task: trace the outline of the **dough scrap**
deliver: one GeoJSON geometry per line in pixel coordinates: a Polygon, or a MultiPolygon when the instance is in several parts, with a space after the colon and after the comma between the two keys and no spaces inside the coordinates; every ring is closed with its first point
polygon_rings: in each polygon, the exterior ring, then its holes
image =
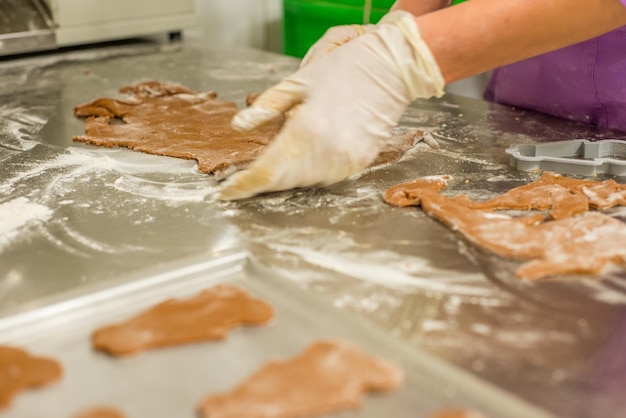
{"type": "MultiPolygon", "coordinates": [[[[252,131],[243,133],[230,128],[231,119],[239,109],[234,102],[218,100],[216,92],[195,92],[183,86],[152,81],[121,88],[119,92],[130,95],[125,99],[102,98],[74,107],[75,116],[86,118],[85,135],[73,136],[73,140],[108,147],[123,146],[133,150],[158,155],[197,160],[200,171],[222,177],[236,170],[244,168],[259,155],[279,131],[284,121],[283,117],[252,131]]],[[[407,150],[424,137],[424,131],[413,131],[393,136],[373,165],[378,165],[395,161],[407,150]]],[[[251,94],[246,101],[250,104],[255,98],[251,94]]]]}
{"type": "Polygon", "coordinates": [[[156,305],[140,314],[121,323],[102,327],[94,332],[92,342],[95,349],[103,351],[115,356],[121,356],[135,354],[148,349],[201,341],[224,339],[230,330],[242,325],[257,326],[267,324],[274,316],[273,308],[264,301],[252,298],[240,287],[227,284],[220,284],[208,289],[193,297],[186,299],[170,299],[156,305]]]}
{"type": "Polygon", "coordinates": [[[464,196],[449,198],[438,193],[446,187],[449,176],[432,176],[394,186],[387,190],[382,197],[387,203],[398,206],[421,206],[426,213],[458,232],[474,244],[504,257],[526,260],[515,272],[518,277],[526,279],[536,279],[559,274],[598,274],[609,263],[626,266],[626,223],[599,212],[580,211],[581,199],[585,198],[587,207],[604,208],[625,204],[626,186],[618,184],[611,180],[605,182],[570,179],[551,173],[545,173],[537,182],[514,189],[500,196],[485,202],[475,202],[464,196]],[[512,218],[486,209],[551,209],[550,221],[540,214],[512,218]]]}
{"type": "Polygon", "coordinates": [[[96,407],[82,412],[74,416],[74,418],[127,418],[123,413],[116,409],[111,407],[101,406],[103,407],[96,407]]]}
{"type": "Polygon", "coordinates": [[[380,358],[371,356],[344,342],[334,341],[319,341],[312,344],[299,356],[283,361],[270,361],[240,385],[228,393],[209,396],[202,401],[199,407],[202,417],[207,418],[292,418],[318,415],[361,406],[364,391],[387,391],[397,387],[403,382],[403,371],[380,358]]]}
{"type": "Polygon", "coordinates": [[[36,357],[31,355],[23,349],[7,346],[0,346],[0,410],[7,407],[11,404],[12,398],[21,391],[31,388],[41,387],[51,383],[59,379],[62,374],[62,369],[60,365],[57,361],[51,359],[40,357],[36,357]]]}
{"type": "Polygon", "coordinates": [[[530,184],[515,188],[501,195],[483,202],[477,202],[470,205],[474,209],[481,209],[494,210],[503,209],[526,210],[543,210],[550,209],[549,216],[553,219],[564,219],[588,211],[590,207],[597,209],[604,209],[619,205],[626,205],[626,185],[621,185],[613,180],[599,181],[574,179],[565,177],[546,171],[538,180],[530,184]]]}

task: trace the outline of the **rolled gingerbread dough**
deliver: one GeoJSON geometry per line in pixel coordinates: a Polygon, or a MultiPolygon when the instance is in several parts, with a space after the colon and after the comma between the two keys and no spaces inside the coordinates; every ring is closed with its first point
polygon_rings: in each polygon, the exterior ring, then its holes
{"type": "MultiPolygon", "coordinates": [[[[246,166],[259,155],[279,131],[285,121],[282,117],[250,132],[242,133],[231,128],[230,123],[238,109],[235,103],[218,100],[216,92],[196,92],[179,85],[152,81],[121,88],[120,92],[130,96],[125,99],[102,98],[74,107],[75,116],[86,118],[85,134],[72,137],[76,141],[109,147],[120,146],[151,154],[197,160],[200,171],[222,177],[246,166]]],[[[397,160],[410,148],[423,138],[424,132],[415,130],[394,135],[372,165],[379,165],[397,160]]],[[[254,98],[250,96],[247,103],[253,102],[254,98]]]]}

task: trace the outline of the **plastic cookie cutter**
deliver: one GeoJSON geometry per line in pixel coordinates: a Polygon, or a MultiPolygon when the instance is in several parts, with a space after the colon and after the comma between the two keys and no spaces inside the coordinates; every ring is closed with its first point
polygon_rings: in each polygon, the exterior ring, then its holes
{"type": "Polygon", "coordinates": [[[510,164],[522,171],[552,171],[564,174],[587,176],[594,176],[600,174],[610,174],[618,177],[626,176],[626,140],[608,140],[590,141],[582,140],[571,140],[540,144],[528,144],[516,145],[506,149],[506,153],[510,155],[510,164]]]}

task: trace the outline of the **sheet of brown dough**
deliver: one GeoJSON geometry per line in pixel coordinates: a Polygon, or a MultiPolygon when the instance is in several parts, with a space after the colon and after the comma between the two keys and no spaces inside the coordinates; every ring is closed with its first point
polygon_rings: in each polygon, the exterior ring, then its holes
{"type": "MultiPolygon", "coordinates": [[[[75,107],[74,112],[76,116],[87,117],[84,135],[74,136],[74,140],[108,147],[121,146],[151,154],[198,160],[199,171],[220,176],[231,171],[245,167],[260,154],[282,127],[284,119],[280,118],[250,132],[242,133],[230,128],[231,119],[238,110],[235,103],[218,100],[215,92],[194,92],[182,86],[151,81],[121,88],[120,92],[132,95],[126,99],[103,98],[75,107]],[[124,123],[112,123],[117,119],[124,123]]],[[[373,164],[377,165],[394,161],[424,136],[422,131],[394,136],[373,164]]],[[[255,99],[251,94],[247,101],[251,102],[255,99]]]]}
{"type": "Polygon", "coordinates": [[[201,341],[221,339],[225,338],[230,330],[241,325],[249,325],[256,326],[266,324],[274,317],[273,308],[265,302],[251,297],[241,288],[233,285],[221,284],[205,290],[194,297],[186,299],[169,299],[128,320],[118,324],[106,326],[95,331],[92,340],[94,348],[116,356],[135,354],[148,349],[201,341]]]}
{"type": "MultiPolygon", "coordinates": [[[[598,212],[586,212],[576,216],[548,221],[541,214],[512,218],[488,211],[475,209],[476,203],[464,196],[449,198],[438,193],[446,185],[446,180],[441,177],[431,177],[391,187],[383,196],[386,202],[399,206],[408,206],[412,200],[415,205],[421,205],[425,212],[461,234],[474,244],[505,257],[528,260],[515,271],[520,278],[535,279],[557,274],[597,274],[609,263],[626,266],[626,224],[616,219],[598,212]]],[[[528,201],[524,207],[534,207],[532,202],[533,194],[524,192],[528,201]]],[[[523,207],[524,200],[520,200],[515,208],[523,207]]],[[[500,208],[507,209],[501,204],[500,208]]]]}
{"type": "Polygon", "coordinates": [[[0,346],[0,410],[9,406],[13,397],[21,391],[31,388],[44,386],[59,379],[62,373],[62,369],[59,363],[51,359],[40,357],[36,357],[31,355],[23,349],[7,346],[0,346]]]}
{"type": "Polygon", "coordinates": [[[152,82],[121,88],[122,92],[133,95],[125,100],[102,98],[76,107],[74,111],[77,116],[88,117],[84,135],[74,137],[74,140],[110,147],[123,146],[134,150],[152,154],[197,160],[200,172],[211,173],[225,171],[231,166],[238,168],[244,166],[257,157],[262,150],[276,134],[282,125],[282,119],[247,133],[237,132],[229,126],[233,116],[238,110],[235,103],[218,100],[214,92],[194,92],[182,86],[152,82]],[[112,124],[114,118],[122,119],[123,124],[112,124]]]}
{"type": "Polygon", "coordinates": [[[229,393],[209,396],[201,402],[199,409],[203,418],[293,418],[308,417],[357,407],[361,405],[364,391],[386,391],[398,387],[404,378],[401,370],[380,358],[371,356],[344,342],[334,341],[320,341],[312,344],[300,356],[284,361],[270,361],[241,384],[229,393]]]}
{"type": "Polygon", "coordinates": [[[80,413],[74,416],[73,418],[127,418],[124,414],[115,408],[103,406],[104,407],[98,407],[87,410],[80,413]]]}

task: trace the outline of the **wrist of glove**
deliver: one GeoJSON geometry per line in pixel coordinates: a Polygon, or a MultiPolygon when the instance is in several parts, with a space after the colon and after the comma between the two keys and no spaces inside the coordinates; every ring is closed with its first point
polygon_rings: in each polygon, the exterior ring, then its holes
{"type": "Polygon", "coordinates": [[[246,170],[235,174],[224,182],[219,198],[226,200],[242,199],[258,193],[334,183],[362,170],[372,162],[391,135],[391,129],[396,125],[409,103],[418,97],[425,98],[443,95],[444,80],[437,64],[428,47],[421,38],[414,19],[409,13],[397,11],[389,14],[372,30],[345,44],[340,48],[312,61],[301,69],[261,95],[252,106],[239,112],[233,120],[233,127],[242,130],[252,129],[286,112],[294,106],[301,104],[265,152],[246,170]]]}
{"type": "Polygon", "coordinates": [[[375,26],[374,24],[360,25],[355,24],[353,25],[345,25],[332,27],[327,30],[324,34],[307,52],[303,58],[300,65],[301,67],[305,66],[318,59],[324,56],[338,47],[347,43],[370,31],[374,30],[375,26]]]}

